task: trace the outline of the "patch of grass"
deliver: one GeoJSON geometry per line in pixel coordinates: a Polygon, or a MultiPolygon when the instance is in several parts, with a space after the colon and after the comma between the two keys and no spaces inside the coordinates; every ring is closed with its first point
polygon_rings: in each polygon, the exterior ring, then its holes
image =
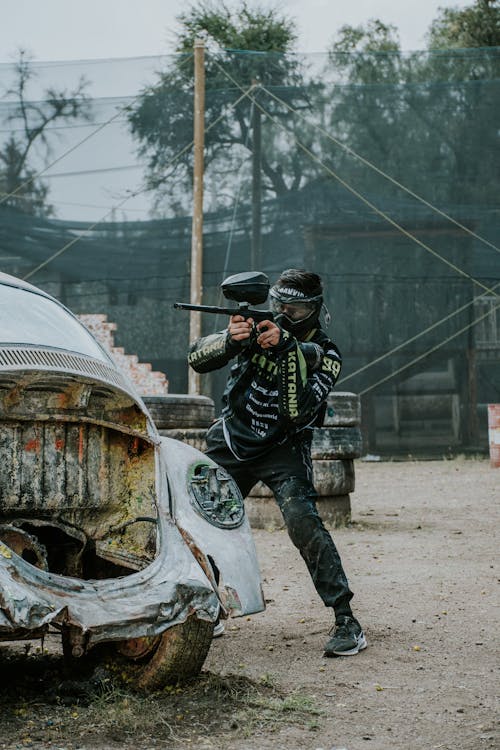
{"type": "Polygon", "coordinates": [[[182,686],[169,686],[151,695],[139,695],[111,683],[88,704],[85,721],[101,734],[115,741],[156,737],[180,741],[205,736],[230,734],[246,738],[258,731],[278,731],[281,726],[293,724],[311,728],[321,714],[310,697],[297,693],[282,696],[268,674],[257,683],[241,675],[230,675],[222,676],[211,673],[203,673],[197,680],[182,686]]]}
{"type": "Polygon", "coordinates": [[[146,740],[159,740],[167,747],[192,741],[194,747],[202,738],[247,737],[258,732],[278,732],[281,727],[293,725],[315,730],[321,713],[315,706],[313,699],[298,692],[283,694],[272,675],[264,674],[255,682],[242,675],[219,675],[207,672],[187,684],[167,687],[152,694],[141,694],[130,689],[111,672],[98,667],[91,675],[68,676],[61,657],[55,656],[18,654],[6,659],[2,653],[3,686],[0,692],[0,705],[2,738],[6,747],[15,747],[21,736],[34,743],[64,741],[92,745],[96,739],[119,743],[122,748],[135,748],[146,740]]]}
{"type": "Polygon", "coordinates": [[[235,717],[238,726],[245,737],[249,736],[257,730],[263,730],[276,732],[283,726],[288,726],[292,724],[312,729],[318,727],[317,718],[323,714],[315,705],[313,699],[297,692],[287,696],[274,695],[270,696],[253,695],[242,705],[238,707],[235,717]]]}

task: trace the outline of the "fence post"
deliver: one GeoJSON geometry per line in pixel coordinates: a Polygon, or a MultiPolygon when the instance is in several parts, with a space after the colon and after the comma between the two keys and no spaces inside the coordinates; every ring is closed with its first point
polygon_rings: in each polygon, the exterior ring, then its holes
{"type": "MultiPolygon", "coordinates": [[[[190,304],[201,304],[202,298],[203,240],[203,184],[204,162],[204,120],[205,98],[204,47],[204,40],[196,39],[194,46],[194,156],[193,179],[193,209],[190,280],[190,304]]],[[[196,311],[190,311],[190,342],[201,336],[201,313],[196,311]]],[[[188,392],[193,395],[200,393],[200,375],[189,367],[188,376],[188,392]]]]}

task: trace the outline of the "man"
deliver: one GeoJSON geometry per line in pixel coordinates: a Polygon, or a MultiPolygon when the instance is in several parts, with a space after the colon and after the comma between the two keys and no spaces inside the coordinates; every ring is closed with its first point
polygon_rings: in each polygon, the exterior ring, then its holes
{"type": "Polygon", "coordinates": [[[237,314],[231,317],[226,331],[197,340],[191,347],[188,361],[197,372],[203,373],[222,367],[236,357],[224,392],[222,416],[209,430],[207,436],[207,454],[231,474],[245,497],[260,479],[271,489],[280,508],[290,537],[304,559],[317,591],[326,606],[334,609],[335,623],[324,651],[326,656],[344,656],[356,654],[367,646],[361,626],[352,613],[350,602],[352,595],[337,550],[316,509],[316,493],[312,480],[311,444],[314,426],[321,426],[326,408],[326,400],[341,371],[341,354],[320,327],[319,319],[323,306],[322,282],[318,274],[296,269],[288,269],[282,273],[270,291],[274,320],[265,320],[254,326],[254,321],[237,314]]]}

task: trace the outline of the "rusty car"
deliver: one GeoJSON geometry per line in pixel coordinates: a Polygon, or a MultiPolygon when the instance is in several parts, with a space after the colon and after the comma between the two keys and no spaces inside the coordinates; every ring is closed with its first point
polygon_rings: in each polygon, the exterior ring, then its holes
{"type": "Polygon", "coordinates": [[[119,664],[126,663],[138,688],[151,689],[198,674],[212,642],[214,624],[222,618],[258,612],[265,608],[255,549],[241,494],[231,477],[202,453],[180,441],[161,436],[137,390],[83,324],[64,305],[44,291],[15,277],[0,273],[0,641],[38,639],[48,631],[60,633],[62,650],[71,663],[101,652],[119,664]]]}

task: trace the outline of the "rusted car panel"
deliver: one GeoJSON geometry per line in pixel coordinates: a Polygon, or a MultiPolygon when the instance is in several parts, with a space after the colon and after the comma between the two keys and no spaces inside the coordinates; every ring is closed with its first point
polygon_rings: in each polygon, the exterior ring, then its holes
{"type": "Polygon", "coordinates": [[[50,624],[71,633],[71,644],[78,655],[100,641],[121,641],[158,635],[193,616],[209,623],[229,613],[239,615],[262,610],[264,606],[253,541],[236,485],[200,453],[186,444],[160,437],[143,402],[106,353],[68,310],[44,293],[19,280],[0,274],[0,639],[38,637],[50,624]]]}
{"type": "MultiPolygon", "coordinates": [[[[0,511],[3,517],[15,520],[16,526],[28,531],[36,526],[42,538],[42,523],[47,517],[74,540],[75,552],[81,547],[78,537],[82,534],[96,543],[105,557],[107,539],[115,557],[121,550],[123,565],[134,568],[139,560],[150,561],[154,558],[157,515],[155,477],[155,446],[136,437],[113,430],[105,426],[58,421],[5,420],[0,422],[0,511]],[[127,553],[131,561],[127,566],[127,553]]],[[[83,571],[78,571],[75,560],[71,570],[73,575],[83,575],[83,571]]],[[[65,567],[62,561],[54,561],[51,570],[65,567]]]]}
{"type": "Polygon", "coordinates": [[[85,645],[89,647],[100,641],[120,640],[160,634],[165,629],[185,620],[195,611],[198,618],[214,621],[219,613],[219,600],[212,586],[186,546],[177,528],[172,524],[166,524],[164,530],[165,554],[160,554],[150,566],[125,578],[107,579],[102,581],[74,579],[41,571],[25,561],[0,541],[0,638],[11,639],[35,637],[50,624],[61,626],[69,625],[79,630],[85,638],[85,645]]]}
{"type": "Polygon", "coordinates": [[[153,560],[156,552],[157,493],[156,489],[156,445],[154,428],[129,394],[114,386],[72,374],[69,386],[60,372],[30,370],[34,365],[30,356],[14,385],[10,382],[16,370],[0,365],[0,518],[21,530],[33,534],[46,547],[50,571],[92,577],[96,574],[88,564],[85,572],[83,564],[89,557],[80,541],[82,534],[87,543],[91,541],[98,557],[111,560],[128,568],[137,569],[153,560]],[[54,538],[54,529],[60,530],[61,545],[54,538]]]}

